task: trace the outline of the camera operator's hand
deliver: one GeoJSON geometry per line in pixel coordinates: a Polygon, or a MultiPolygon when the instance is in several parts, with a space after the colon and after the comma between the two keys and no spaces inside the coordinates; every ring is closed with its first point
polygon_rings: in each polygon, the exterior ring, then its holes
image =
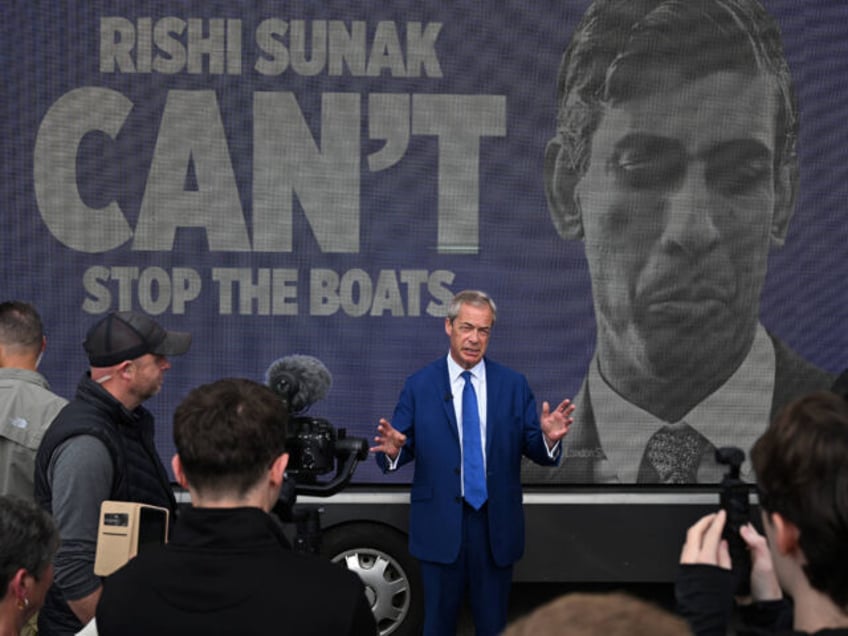
{"type": "Polygon", "coordinates": [[[740,534],[750,550],[752,564],[750,584],[751,596],[754,601],[780,600],[783,596],[774,568],[772,557],[765,537],[757,532],[755,528],[750,523],[740,528],[740,534]]]}
{"type": "Polygon", "coordinates": [[[382,452],[393,461],[398,457],[401,449],[406,442],[406,436],[395,429],[388,420],[381,418],[377,427],[378,435],[374,437],[374,441],[378,444],[368,449],[372,452],[382,452]]]}
{"type": "Polygon", "coordinates": [[[727,541],[722,539],[722,533],[726,520],[726,513],[723,509],[700,519],[688,529],[685,542],[682,549],[680,560],[680,564],[700,564],[713,565],[727,570],[731,570],[731,561],[727,541]]]}

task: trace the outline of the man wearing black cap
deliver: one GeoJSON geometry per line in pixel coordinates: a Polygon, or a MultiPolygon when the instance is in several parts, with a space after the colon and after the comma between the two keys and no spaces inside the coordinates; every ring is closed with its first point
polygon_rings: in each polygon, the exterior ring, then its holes
{"type": "Polygon", "coordinates": [[[184,354],[192,343],[190,333],[168,332],[147,316],[132,312],[118,312],[107,315],[90,329],[83,344],[92,368],[81,379],[74,398],[58,415],[46,433],[36,457],[35,498],[55,519],[63,542],[54,560],[55,578],[39,616],[39,632],[45,636],[75,634],[93,617],[101,591],[101,581],[93,572],[100,507],[103,500],[131,501],[166,507],[173,512],[176,506],[168,476],[154,447],[154,416],[141,404],[161,390],[165,370],[170,368],[168,356],[184,354]]]}

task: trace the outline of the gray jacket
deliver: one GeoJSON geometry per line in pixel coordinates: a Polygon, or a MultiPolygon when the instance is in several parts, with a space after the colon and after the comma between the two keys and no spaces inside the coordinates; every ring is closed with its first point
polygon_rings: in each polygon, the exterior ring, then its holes
{"type": "Polygon", "coordinates": [[[47,380],[38,372],[16,368],[0,368],[0,494],[18,496],[30,500],[34,499],[33,486],[34,463],[36,452],[45,432],[52,421],[68,401],[51,392],[47,380]]]}

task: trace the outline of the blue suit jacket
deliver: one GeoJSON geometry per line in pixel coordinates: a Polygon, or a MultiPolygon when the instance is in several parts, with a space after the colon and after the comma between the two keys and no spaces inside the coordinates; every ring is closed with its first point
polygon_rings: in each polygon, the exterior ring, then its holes
{"type": "MultiPolygon", "coordinates": [[[[461,495],[461,457],[457,424],[448,373],[447,360],[443,357],[420,370],[406,380],[392,419],[392,425],[408,437],[399,457],[398,466],[416,460],[411,493],[409,552],[418,559],[440,563],[452,563],[460,551],[463,501],[461,495]]],[[[555,465],[559,462],[548,456],[540,426],[535,399],[525,376],[486,358],[487,413],[486,442],[488,503],[487,510],[492,556],[499,566],[508,566],[522,557],[524,546],[524,522],[520,476],[522,454],[542,465],[555,465]]],[[[384,472],[388,469],[385,454],[377,454],[377,461],[384,472]]]]}

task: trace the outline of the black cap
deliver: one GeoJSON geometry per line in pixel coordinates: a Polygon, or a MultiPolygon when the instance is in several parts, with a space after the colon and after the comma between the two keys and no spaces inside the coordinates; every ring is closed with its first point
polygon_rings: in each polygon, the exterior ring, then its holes
{"type": "Polygon", "coordinates": [[[107,367],[148,354],[171,356],[184,354],[189,349],[191,342],[191,334],[186,332],[168,332],[148,316],[133,312],[112,312],[95,324],[88,332],[83,345],[92,367],[107,367]]]}

